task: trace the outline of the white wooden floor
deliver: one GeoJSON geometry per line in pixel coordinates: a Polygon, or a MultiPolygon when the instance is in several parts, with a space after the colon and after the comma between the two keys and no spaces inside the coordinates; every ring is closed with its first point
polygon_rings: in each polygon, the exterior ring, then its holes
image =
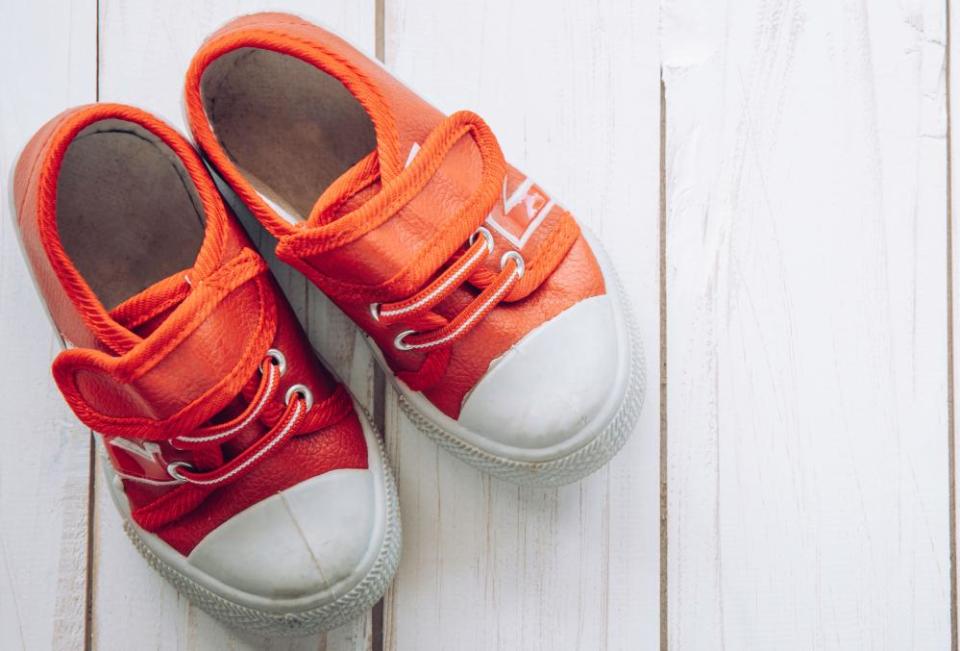
{"type": "Polygon", "coordinates": [[[960,194],[960,163],[950,166],[950,104],[949,24],[947,0],[314,0],[0,1],[0,179],[7,179],[17,151],[40,124],[64,107],[99,99],[136,103],[183,127],[180,86],[187,63],[204,36],[234,15],[267,8],[299,12],[348,36],[446,111],[471,107],[489,120],[510,159],[552,191],[599,235],[616,260],[640,315],[650,388],[641,422],[627,447],[606,470],[561,490],[531,490],[495,481],[441,453],[406,421],[347,321],[325,305],[306,304],[303,278],[278,266],[281,282],[328,359],[380,416],[400,485],[405,542],[398,578],[381,605],[364,619],[321,637],[297,641],[253,638],[229,631],[187,603],[149,569],[125,538],[93,457],[89,436],[61,401],[48,372],[57,347],[19,253],[5,200],[0,233],[0,649],[315,649],[344,650],[631,649],[957,649],[954,388],[954,323],[959,322],[960,228],[951,228],[951,183],[960,194]]]}

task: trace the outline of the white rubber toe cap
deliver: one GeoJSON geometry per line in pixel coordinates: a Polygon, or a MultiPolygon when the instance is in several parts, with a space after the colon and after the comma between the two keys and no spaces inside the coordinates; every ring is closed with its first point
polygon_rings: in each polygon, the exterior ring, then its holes
{"type": "Polygon", "coordinates": [[[581,301],[529,333],[493,364],[488,372],[465,399],[458,422],[473,433],[502,445],[528,450],[541,450],[562,444],[579,434],[600,411],[610,395],[618,366],[618,341],[615,312],[609,294],[581,301]]]}
{"type": "Polygon", "coordinates": [[[374,485],[372,472],[367,469],[341,469],[331,471],[285,490],[241,512],[212,531],[189,554],[188,563],[235,589],[267,598],[298,598],[327,590],[351,576],[357,569],[370,545],[374,527],[374,485]]]}

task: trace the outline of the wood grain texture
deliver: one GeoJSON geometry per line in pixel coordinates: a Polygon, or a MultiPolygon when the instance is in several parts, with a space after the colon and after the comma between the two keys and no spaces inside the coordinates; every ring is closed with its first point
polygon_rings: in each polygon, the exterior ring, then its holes
{"type": "Polygon", "coordinates": [[[66,10],[57,2],[18,3],[6,0],[0,3],[0,60],[5,61],[0,77],[0,172],[4,194],[0,218],[0,341],[0,362],[5,371],[0,377],[0,420],[3,424],[0,463],[0,649],[81,648],[85,632],[87,514],[90,456],[89,432],[74,419],[59,395],[48,369],[61,346],[35,290],[19,246],[8,185],[17,156],[31,134],[66,105],[92,101],[95,96],[96,9],[93,0],[73,3],[66,10]]]}
{"type": "Polygon", "coordinates": [[[944,1],[838,2],[663,0],[661,9],[666,135],[669,551],[668,559],[670,649],[753,648],[949,648],[950,636],[947,404],[944,1]]]}
{"type": "Polygon", "coordinates": [[[499,0],[465,3],[428,3],[409,0],[388,0],[385,7],[385,65],[446,112],[464,108],[475,110],[491,124],[509,159],[551,191],[599,236],[614,257],[638,313],[648,354],[648,395],[642,419],[632,440],[612,465],[584,481],[558,490],[524,488],[489,478],[441,451],[406,420],[390,396],[387,401],[387,437],[399,477],[405,532],[404,557],[385,609],[385,649],[648,649],[658,642],[658,437],[657,362],[658,324],[657,221],[659,90],[656,3],[522,3],[499,0]]]}
{"type": "MultiPolygon", "coordinates": [[[[113,0],[100,0],[100,95],[102,100],[132,103],[161,116],[186,133],[182,109],[182,83],[189,61],[204,38],[231,18],[256,11],[278,10],[296,13],[334,29],[367,51],[374,51],[374,2],[353,0],[249,2],[232,0],[181,0],[159,3],[130,3],[113,0]]],[[[370,615],[324,635],[296,640],[267,639],[243,635],[225,627],[189,604],[147,566],[123,534],[120,521],[98,467],[96,488],[95,571],[93,614],[94,646],[103,649],[127,649],[130,639],[154,639],[159,648],[248,648],[362,650],[370,648],[372,635],[370,615]]],[[[304,277],[276,260],[269,236],[249,217],[244,224],[255,229],[254,237],[314,343],[335,372],[346,381],[356,396],[372,411],[374,386],[372,357],[351,323],[327,301],[317,302],[307,294],[304,277]]]]}
{"type": "Polygon", "coordinates": [[[957,333],[960,322],[960,299],[957,294],[960,283],[960,272],[957,261],[957,253],[960,249],[960,227],[957,222],[957,217],[960,213],[960,135],[960,104],[958,98],[960,86],[960,7],[948,4],[947,39],[947,117],[949,193],[948,233],[949,241],[948,259],[950,276],[949,290],[951,318],[948,328],[949,361],[951,365],[950,385],[947,389],[952,391],[949,413],[949,441],[953,454],[949,490],[950,505],[952,509],[951,534],[951,586],[952,649],[958,648],[958,575],[957,560],[960,556],[960,544],[957,533],[957,523],[960,519],[960,515],[957,497],[957,468],[960,456],[957,446],[956,412],[960,401],[960,390],[957,385],[957,379],[960,372],[960,352],[958,348],[957,333]]]}

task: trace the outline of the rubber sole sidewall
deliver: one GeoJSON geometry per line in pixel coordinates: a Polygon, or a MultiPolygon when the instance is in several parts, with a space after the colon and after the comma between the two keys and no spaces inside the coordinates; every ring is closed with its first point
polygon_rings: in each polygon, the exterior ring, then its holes
{"type": "MultiPolygon", "coordinates": [[[[331,601],[284,611],[260,608],[238,601],[189,576],[163,557],[166,553],[147,541],[147,534],[125,516],[122,503],[116,504],[124,519],[124,529],[134,546],[153,568],[190,601],[216,619],[232,627],[262,634],[280,636],[306,636],[330,630],[356,618],[369,609],[382,597],[395,573],[399,562],[402,534],[399,513],[396,483],[387,461],[382,442],[368,414],[360,408],[359,418],[365,419],[374,436],[368,438],[368,449],[376,454],[382,469],[385,519],[382,539],[371,567],[363,576],[354,578],[355,583],[347,592],[331,601]]],[[[108,464],[103,464],[109,487],[112,483],[112,475],[108,464]]],[[[115,500],[124,498],[116,495],[111,486],[110,491],[115,500]]]]}

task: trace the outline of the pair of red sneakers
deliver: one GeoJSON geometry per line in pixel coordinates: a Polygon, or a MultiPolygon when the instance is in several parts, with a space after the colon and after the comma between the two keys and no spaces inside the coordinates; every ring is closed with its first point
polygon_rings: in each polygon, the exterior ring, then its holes
{"type": "MultiPolygon", "coordinates": [[[[256,250],[226,206],[200,157],[183,137],[150,114],[128,106],[99,104],[67,110],[43,127],[28,144],[15,169],[15,208],[29,264],[66,348],[52,364],[55,380],[77,417],[101,436],[111,490],[133,542],[156,569],[205,610],[229,623],[266,632],[302,634],[330,628],[370,607],[383,593],[399,562],[400,528],[395,486],[376,429],[342,385],[324,369],[256,250]]],[[[620,448],[636,421],[644,393],[641,355],[614,272],[597,244],[549,194],[505,162],[493,133],[477,115],[465,112],[444,116],[338,37],[291,15],[263,14],[236,19],[209,38],[194,58],[186,77],[186,110],[195,141],[225,185],[276,239],[278,258],[299,270],[361,327],[415,425],[456,456],[501,478],[554,486],[576,480],[602,465],[620,448]]]]}

